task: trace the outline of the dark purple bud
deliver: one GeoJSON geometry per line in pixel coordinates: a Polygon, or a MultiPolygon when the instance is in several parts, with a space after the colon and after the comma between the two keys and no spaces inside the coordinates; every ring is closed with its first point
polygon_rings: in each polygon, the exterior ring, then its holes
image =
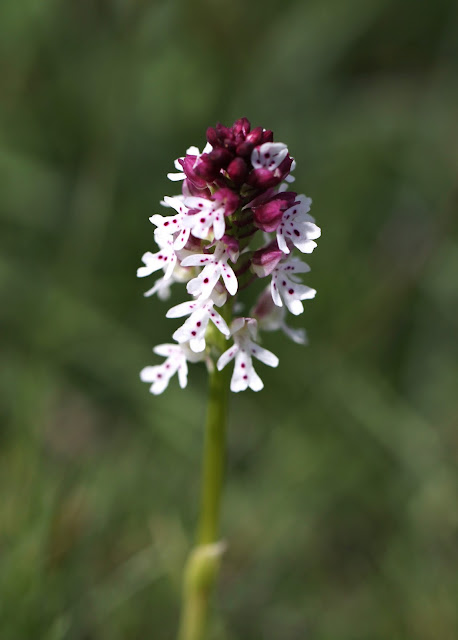
{"type": "Polygon", "coordinates": [[[218,169],[227,167],[227,165],[232,161],[233,156],[226,148],[217,147],[211,151],[208,155],[208,157],[218,169]]]}
{"type": "Polygon", "coordinates": [[[261,141],[262,144],[268,142],[273,142],[273,132],[270,130],[265,130],[267,131],[263,131],[261,141]]]}
{"type": "Polygon", "coordinates": [[[220,140],[223,140],[227,138],[230,138],[232,133],[231,128],[226,127],[220,123],[217,123],[216,127],[216,131],[220,140]]]}
{"type": "Polygon", "coordinates": [[[233,126],[233,131],[236,136],[241,135],[242,135],[244,139],[250,131],[251,127],[251,125],[249,121],[246,117],[242,117],[235,122],[233,126]]]}
{"type": "Polygon", "coordinates": [[[236,145],[237,145],[244,141],[251,128],[250,122],[245,118],[241,118],[235,122],[232,128],[232,138],[236,145]]]}
{"type": "Polygon", "coordinates": [[[180,159],[179,161],[183,168],[184,173],[188,179],[195,187],[199,189],[203,189],[207,187],[207,181],[198,175],[195,171],[195,167],[197,156],[187,155],[184,159],[180,159]]]}
{"type": "Polygon", "coordinates": [[[195,196],[207,198],[209,199],[211,197],[211,193],[206,183],[204,188],[199,188],[194,185],[189,179],[185,178],[183,182],[182,192],[184,196],[195,196]]]}
{"type": "Polygon", "coordinates": [[[253,214],[255,224],[260,229],[267,232],[272,232],[276,230],[281,222],[284,211],[293,205],[297,194],[293,192],[284,192],[276,195],[269,201],[263,204],[257,206],[251,207],[253,214]]]}
{"type": "Polygon", "coordinates": [[[256,128],[251,131],[251,132],[247,134],[246,138],[246,142],[250,143],[254,146],[256,146],[260,144],[262,140],[263,132],[263,131],[262,127],[256,127],[256,128]]]}
{"type": "Polygon", "coordinates": [[[209,127],[207,130],[206,135],[207,140],[213,147],[217,146],[218,142],[218,136],[216,131],[213,127],[209,127]]]}
{"type": "Polygon", "coordinates": [[[246,182],[250,185],[258,189],[266,189],[278,185],[281,180],[281,176],[277,176],[276,173],[264,168],[252,170],[246,182]]]}
{"type": "Polygon", "coordinates": [[[289,173],[293,162],[293,158],[288,154],[285,159],[281,162],[276,171],[280,172],[282,177],[281,176],[282,181],[289,173]]]}
{"type": "Polygon", "coordinates": [[[252,263],[253,271],[260,277],[265,277],[271,274],[280,261],[284,256],[283,252],[278,247],[276,240],[265,247],[257,251],[253,254],[252,263]]]}
{"type": "Polygon", "coordinates": [[[236,147],[236,154],[239,156],[245,157],[249,158],[255,146],[251,143],[245,141],[241,143],[236,147]]]}
{"type": "Polygon", "coordinates": [[[243,158],[237,157],[231,162],[227,168],[227,173],[230,179],[237,185],[243,184],[248,173],[248,166],[243,158]]]}
{"type": "Polygon", "coordinates": [[[202,178],[207,182],[213,182],[218,175],[220,170],[218,166],[213,162],[208,154],[203,154],[197,161],[193,169],[194,173],[200,178],[202,178]]]}
{"type": "Polygon", "coordinates": [[[249,202],[246,209],[253,208],[262,204],[264,204],[271,200],[277,194],[277,190],[275,188],[271,188],[265,191],[264,191],[253,199],[253,200],[249,202]]]}

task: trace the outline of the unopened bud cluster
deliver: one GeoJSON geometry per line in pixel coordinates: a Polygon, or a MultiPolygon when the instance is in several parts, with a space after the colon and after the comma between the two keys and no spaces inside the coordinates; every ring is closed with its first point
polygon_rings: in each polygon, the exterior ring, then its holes
{"type": "Polygon", "coordinates": [[[317,292],[301,282],[299,275],[311,270],[295,253],[311,253],[321,232],[309,212],[312,200],[288,189],[295,163],[285,144],[273,142],[273,133],[260,127],[252,129],[247,118],[241,118],[231,127],[217,126],[207,130],[207,144],[201,154],[196,147],[189,147],[185,156],[174,161],[178,173],[168,173],[169,180],[182,182],[182,194],[166,198],[160,203],[171,211],[170,215],[154,215],[149,219],[155,227],[154,237],[159,249],[156,253],[146,252],[136,275],[143,277],[162,272],[146,296],[157,293],[161,299],[169,298],[172,283],[185,283],[190,299],[169,309],[167,318],[188,318],[173,334],[174,343],[154,347],[155,353],[166,358],[161,365],[144,367],[140,379],[151,384],[150,391],[155,394],[163,392],[176,372],[181,387],[186,387],[188,362],[206,361],[207,365],[221,370],[234,358],[235,363],[230,390],[237,392],[250,388],[256,392],[264,386],[253,366],[253,357],[272,367],[277,367],[278,357],[259,345],[259,331],[282,330],[297,343],[305,343],[305,331],[286,326],[286,309],[294,315],[303,313],[303,300],[313,298],[317,292]],[[259,278],[268,280],[268,284],[255,302],[249,316],[235,317],[229,325],[226,321],[228,308],[236,309],[235,300],[240,289],[250,286],[259,278]],[[226,351],[217,350],[221,336],[230,341],[226,351]]]}

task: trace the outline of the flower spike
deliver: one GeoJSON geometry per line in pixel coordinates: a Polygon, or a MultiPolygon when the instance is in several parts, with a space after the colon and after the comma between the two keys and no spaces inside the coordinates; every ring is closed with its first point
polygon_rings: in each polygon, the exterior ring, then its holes
{"type": "Polygon", "coordinates": [[[146,251],[137,277],[145,277],[162,270],[163,274],[144,295],[168,299],[172,283],[185,283],[189,299],[170,308],[166,315],[170,319],[186,317],[185,322],[172,333],[177,344],[158,345],[153,352],[166,358],[163,364],[144,367],[140,379],[151,384],[150,389],[153,394],[163,393],[175,372],[182,387],[186,385],[188,362],[206,361],[208,367],[221,370],[233,359],[234,365],[230,386],[233,393],[248,389],[259,391],[264,386],[253,364],[253,358],[272,367],[278,366],[278,358],[259,344],[259,333],[280,330],[298,344],[306,343],[305,330],[287,325],[287,314],[299,315],[304,311],[303,301],[315,297],[316,291],[302,282],[299,277],[311,270],[299,255],[312,253],[321,232],[310,213],[311,199],[288,189],[296,163],[285,144],[275,141],[272,131],[258,127],[252,128],[247,118],[240,118],[230,128],[219,124],[207,130],[207,143],[201,152],[197,147],[189,147],[185,155],[175,160],[176,173],[168,173],[170,181],[181,184],[181,194],[164,197],[161,203],[170,214],[153,214],[150,219],[154,227],[154,239],[160,249],[156,252],[146,251]],[[254,305],[250,317],[235,317],[230,324],[231,309],[239,309],[238,294],[258,279],[267,277],[271,280],[254,305]],[[227,350],[222,345],[222,340],[230,341],[227,350]]]}

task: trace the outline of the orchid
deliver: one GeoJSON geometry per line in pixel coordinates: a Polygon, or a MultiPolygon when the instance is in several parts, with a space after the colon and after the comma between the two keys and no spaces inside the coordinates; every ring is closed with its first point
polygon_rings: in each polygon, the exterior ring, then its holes
{"type": "MultiPolygon", "coordinates": [[[[146,277],[162,270],[163,274],[144,295],[149,297],[156,294],[163,300],[169,298],[172,283],[185,283],[189,299],[172,307],[165,315],[171,319],[187,316],[183,324],[172,332],[177,354],[190,353],[203,355],[208,365],[220,369],[232,359],[236,361],[230,389],[236,392],[247,389],[258,391],[264,386],[252,364],[253,357],[270,366],[277,366],[278,358],[259,345],[262,333],[279,329],[299,344],[305,342],[305,330],[287,325],[287,314],[300,315],[304,309],[303,301],[314,298],[316,291],[301,281],[300,277],[311,269],[299,256],[313,252],[321,232],[310,212],[312,201],[307,196],[288,190],[296,164],[286,144],[274,141],[273,133],[261,127],[252,128],[247,118],[240,118],[231,128],[220,125],[207,129],[207,142],[202,152],[194,146],[188,148],[185,155],[175,160],[176,173],[167,174],[172,183],[181,183],[181,194],[162,198],[165,214],[155,214],[150,217],[159,251],[144,253],[137,277],[146,277]],[[238,291],[247,288],[259,278],[270,278],[270,282],[253,308],[251,317],[230,317],[237,306],[238,291]],[[217,334],[230,343],[224,350],[217,334]]],[[[164,391],[163,377],[155,380],[151,387],[153,394],[164,391]]],[[[162,375],[168,374],[178,360],[174,360],[162,375]]],[[[180,383],[186,381],[181,373],[180,383]]]]}
{"type": "Polygon", "coordinates": [[[153,349],[154,353],[165,358],[162,363],[144,367],[140,373],[141,380],[149,384],[151,393],[155,395],[163,393],[176,373],[181,389],[188,384],[188,363],[205,362],[209,372],[209,396],[206,428],[201,513],[196,546],[188,557],[185,572],[179,640],[203,640],[210,593],[219,565],[219,557],[226,546],[218,538],[219,509],[223,477],[228,390],[237,393],[248,390],[258,392],[263,389],[262,366],[277,367],[280,358],[262,345],[262,333],[280,330],[297,344],[306,344],[305,329],[287,324],[288,315],[299,316],[304,310],[303,302],[314,297],[317,292],[300,279],[311,270],[300,255],[313,253],[321,231],[310,214],[311,198],[289,190],[296,164],[285,143],[275,142],[272,131],[259,127],[252,128],[247,118],[240,118],[230,128],[219,124],[207,130],[207,143],[202,152],[196,147],[189,147],[185,155],[175,160],[176,173],[168,173],[170,181],[181,184],[181,194],[164,197],[161,203],[170,214],[154,214],[149,218],[154,228],[153,237],[160,250],[144,254],[137,275],[142,278],[163,271],[144,295],[168,299],[173,283],[186,283],[187,299],[171,307],[165,314],[168,319],[186,318],[173,332],[174,343],[161,344],[153,349]],[[240,291],[249,289],[261,279],[266,283],[248,315],[241,315],[245,304],[239,299],[240,291]]]}

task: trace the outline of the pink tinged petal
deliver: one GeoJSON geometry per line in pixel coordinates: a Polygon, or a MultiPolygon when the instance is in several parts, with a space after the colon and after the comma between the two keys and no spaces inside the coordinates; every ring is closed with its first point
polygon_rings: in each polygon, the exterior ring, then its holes
{"type": "Polygon", "coordinates": [[[221,355],[217,362],[217,368],[219,372],[232,360],[239,350],[239,346],[235,344],[231,347],[221,355]]]}

